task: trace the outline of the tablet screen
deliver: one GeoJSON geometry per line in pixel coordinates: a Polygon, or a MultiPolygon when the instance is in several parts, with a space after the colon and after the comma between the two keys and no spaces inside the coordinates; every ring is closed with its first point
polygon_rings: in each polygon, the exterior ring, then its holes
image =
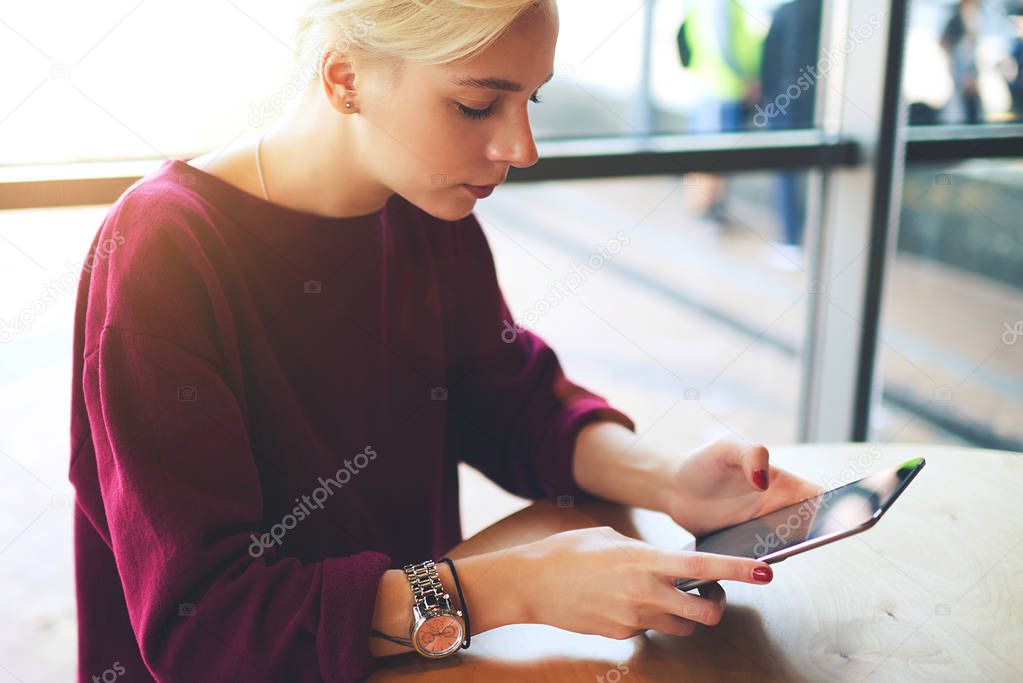
{"type": "MultiPolygon", "coordinates": [[[[701,536],[695,540],[695,550],[758,559],[769,559],[802,544],[813,545],[812,541],[838,535],[849,530],[863,527],[887,509],[912,477],[923,465],[923,458],[915,458],[895,468],[874,474],[760,517],[701,536]]],[[[687,580],[679,579],[676,584],[687,580]]]]}

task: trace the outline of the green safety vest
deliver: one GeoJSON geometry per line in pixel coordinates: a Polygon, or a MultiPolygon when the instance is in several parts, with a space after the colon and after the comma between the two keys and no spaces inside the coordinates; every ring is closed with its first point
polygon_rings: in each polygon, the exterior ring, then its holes
{"type": "Polygon", "coordinates": [[[747,82],[759,79],[766,28],[752,18],[737,0],[695,0],[686,17],[685,33],[691,52],[691,59],[688,69],[703,79],[712,95],[726,101],[738,101],[744,97],[747,82]]]}

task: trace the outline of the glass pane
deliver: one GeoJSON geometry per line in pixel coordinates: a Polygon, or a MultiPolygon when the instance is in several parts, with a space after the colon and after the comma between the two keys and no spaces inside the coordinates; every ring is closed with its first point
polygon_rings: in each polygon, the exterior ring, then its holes
{"type": "MultiPolygon", "coordinates": [[[[250,2],[211,4],[197,0],[106,3],[101,9],[59,0],[35,5],[20,3],[3,13],[7,31],[0,43],[0,63],[20,65],[17,69],[4,69],[0,98],[0,164],[25,164],[171,156],[215,148],[257,129],[280,114],[294,98],[298,77],[291,71],[293,3],[250,2]],[[50,19],[56,14],[68,19],[55,25],[50,19]],[[188,50],[181,50],[182,37],[187,36],[188,50]]],[[[530,104],[536,114],[536,136],[632,133],[626,102],[639,103],[636,90],[642,65],[641,27],[633,8],[611,3],[594,12],[591,2],[567,0],[561,3],[562,22],[556,79],[543,90],[556,90],[549,108],[530,104]]]]}
{"type": "Polygon", "coordinates": [[[558,4],[560,22],[553,80],[541,88],[539,104],[530,104],[534,135],[538,139],[640,134],[644,132],[643,116],[644,106],[640,88],[643,65],[644,6],[631,3],[595,3],[590,0],[560,0],[558,4]]]}
{"type": "Polygon", "coordinates": [[[910,109],[910,121],[913,125],[990,123],[1019,120],[1023,108],[1023,3],[999,0],[988,2],[980,0],[913,0],[911,8],[903,86],[910,109]]]}
{"type": "MultiPolygon", "coordinates": [[[[226,3],[117,0],[94,7],[64,0],[42,3],[17,3],[4,10],[0,62],[18,67],[4,69],[0,100],[0,165],[164,157],[197,154],[249,135],[286,110],[304,79],[294,68],[291,38],[295,4],[258,1],[226,3]]],[[[754,127],[766,129],[808,126],[812,120],[813,78],[798,93],[787,91],[805,66],[816,62],[820,0],[703,0],[697,3],[665,0],[649,3],[594,3],[590,0],[559,0],[561,21],[554,80],[541,89],[542,104],[530,104],[536,138],[642,134],[649,132],[717,132],[754,127]],[[682,68],[677,35],[684,19],[691,63],[682,68]],[[765,48],[777,55],[762,72],[760,65],[765,48]]]]}
{"type": "Polygon", "coordinates": [[[561,27],[556,58],[557,76],[545,89],[545,103],[534,108],[535,131],[538,138],[665,133],[715,133],[754,129],[809,128],[814,123],[815,78],[806,78],[807,71],[819,65],[820,0],[702,0],[696,3],[665,0],[633,6],[617,3],[596,5],[588,0],[560,0],[561,27]],[[644,79],[645,52],[650,64],[648,78],[644,79]]]}
{"type": "Polygon", "coordinates": [[[208,3],[201,0],[115,0],[98,4],[59,0],[39,3],[12,3],[2,11],[5,26],[0,26],[0,63],[18,68],[3,68],[0,92],[0,165],[165,157],[217,148],[262,125],[294,98],[296,77],[291,71],[293,56],[290,37],[295,3],[253,2],[208,3]]]}
{"type": "Polygon", "coordinates": [[[6,671],[29,680],[73,681],[76,661],[76,633],[72,529],[73,490],[68,478],[73,319],[78,281],[89,246],[108,207],[94,207],[0,212],[0,273],[4,273],[0,296],[0,442],[0,497],[4,502],[4,514],[0,516],[0,546],[3,550],[0,579],[11,607],[0,624],[0,642],[6,671]]]}
{"type": "Polygon", "coordinates": [[[885,440],[925,442],[960,442],[1021,450],[1023,445],[1023,321],[1023,235],[1018,217],[1023,213],[1023,162],[974,160],[945,166],[915,166],[907,169],[897,255],[889,285],[890,292],[880,345],[885,400],[872,421],[873,434],[885,440]]]}
{"type": "MultiPolygon", "coordinates": [[[[725,177],[679,176],[517,184],[504,187],[476,208],[490,240],[515,324],[538,333],[557,351],[571,379],[601,394],[635,419],[639,431],[662,445],[684,451],[722,434],[770,444],[795,441],[808,282],[801,247],[783,244],[785,231],[778,199],[782,180],[774,173],[744,173],[725,177]]],[[[806,179],[799,175],[787,180],[802,198],[806,179]]]]}
{"type": "Polygon", "coordinates": [[[816,82],[823,55],[819,51],[822,0],[703,0],[691,2],[679,16],[676,8],[683,3],[659,2],[653,41],[652,97],[657,129],[673,132],[713,133],[755,129],[785,129],[814,127],[816,82]],[[682,57],[688,54],[688,65],[681,69],[682,57]]]}

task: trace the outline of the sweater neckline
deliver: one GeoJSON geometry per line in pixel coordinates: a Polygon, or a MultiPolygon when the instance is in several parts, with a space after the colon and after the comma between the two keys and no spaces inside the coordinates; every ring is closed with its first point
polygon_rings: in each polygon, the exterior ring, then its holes
{"type": "Polygon", "coordinates": [[[388,199],[384,206],[370,213],[353,216],[333,217],[288,207],[273,202],[244,190],[204,170],[190,165],[184,157],[172,157],[165,162],[165,169],[178,178],[179,182],[191,187],[208,189],[211,193],[223,198],[228,205],[220,208],[228,210],[238,207],[267,216],[276,216],[289,225],[304,225],[312,227],[337,228],[378,225],[387,208],[397,196],[397,192],[388,199]]]}

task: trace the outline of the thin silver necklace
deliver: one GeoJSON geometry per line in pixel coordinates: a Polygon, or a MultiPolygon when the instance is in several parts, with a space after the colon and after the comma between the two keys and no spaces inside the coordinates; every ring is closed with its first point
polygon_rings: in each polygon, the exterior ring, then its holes
{"type": "Polygon", "coordinates": [[[269,200],[264,178],[261,160],[261,147],[265,131],[260,134],[257,141],[256,156],[256,161],[258,177],[260,185],[264,197],[268,202],[269,200]]]}

